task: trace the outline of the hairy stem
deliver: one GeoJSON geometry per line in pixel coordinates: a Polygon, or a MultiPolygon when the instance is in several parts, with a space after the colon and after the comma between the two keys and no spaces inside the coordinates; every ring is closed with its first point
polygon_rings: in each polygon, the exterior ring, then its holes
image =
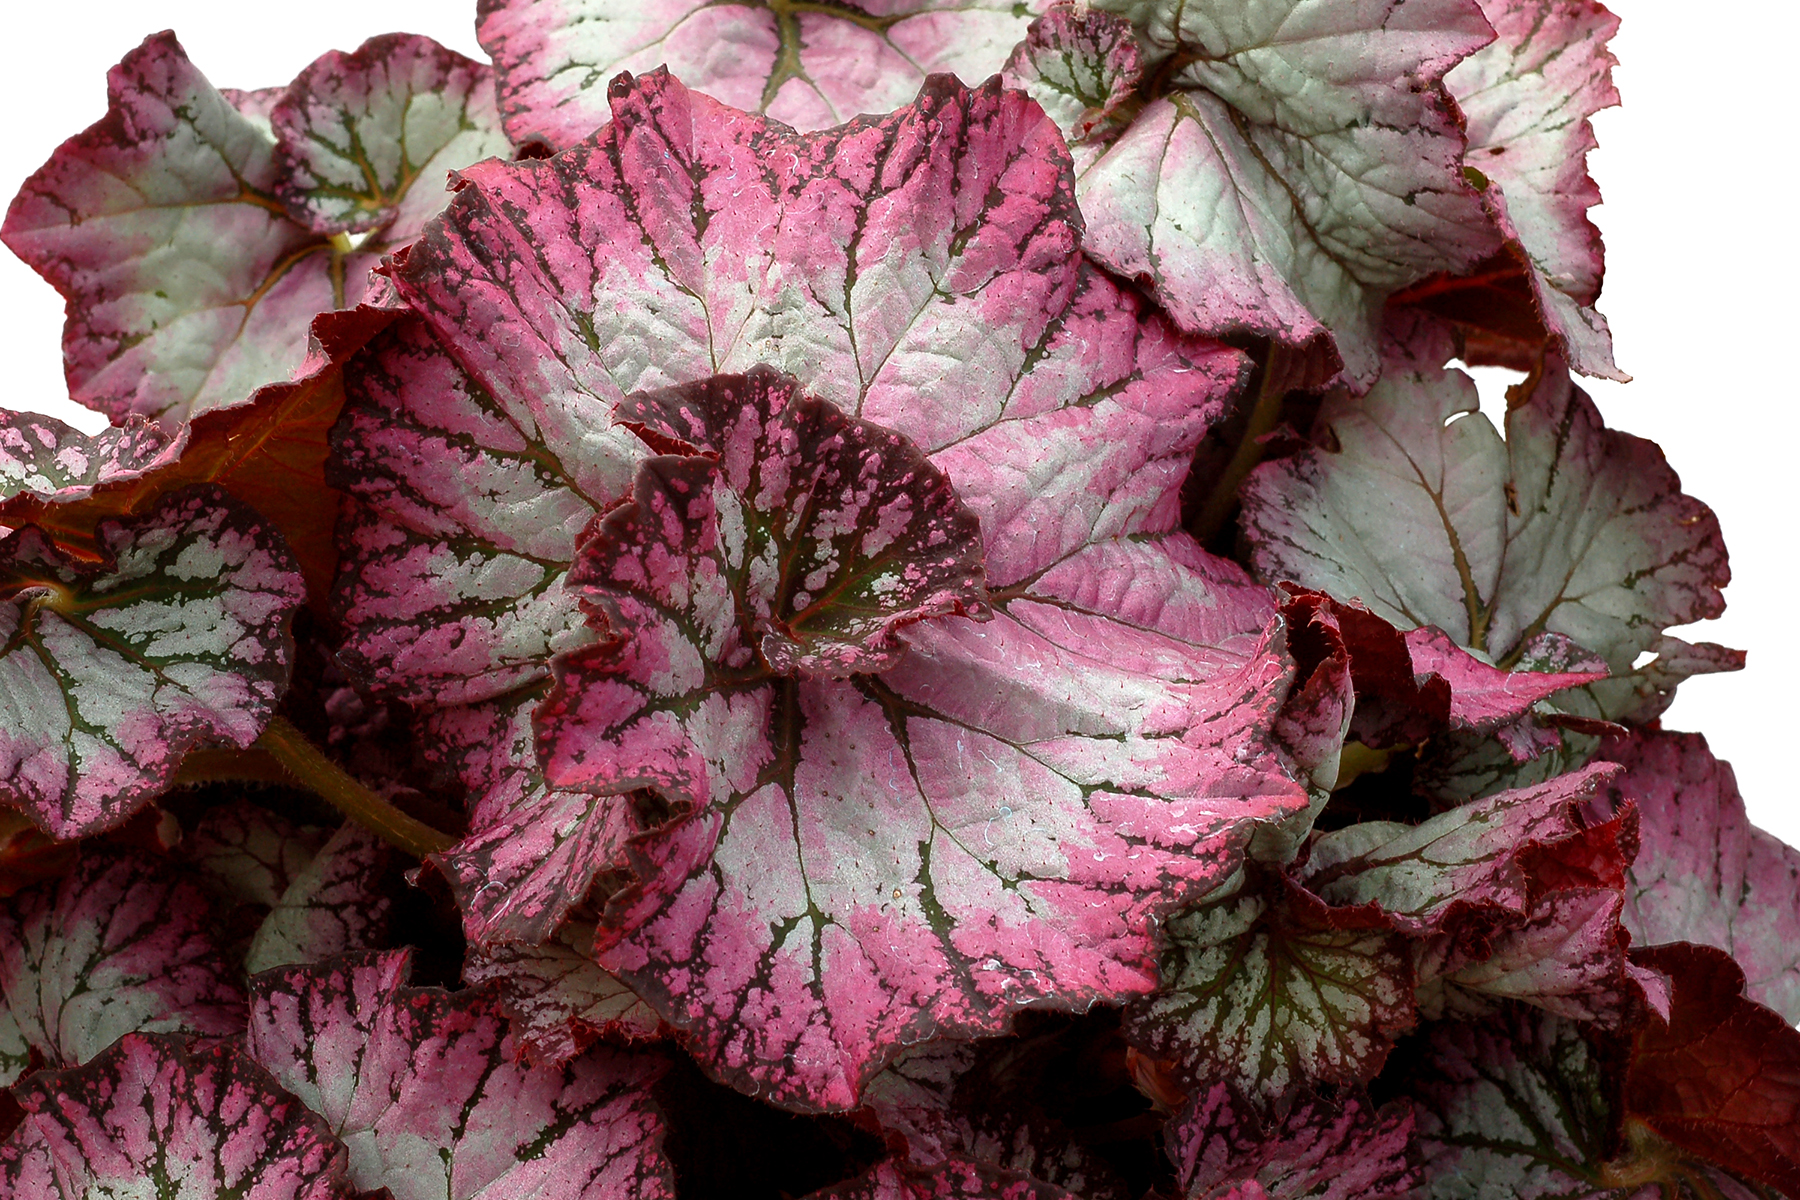
{"type": "Polygon", "coordinates": [[[255,744],[290,774],[294,780],[322,797],[350,818],[392,845],[418,858],[449,849],[455,839],[411,817],[360,783],[317,749],[287,720],[277,714],[255,744]]]}

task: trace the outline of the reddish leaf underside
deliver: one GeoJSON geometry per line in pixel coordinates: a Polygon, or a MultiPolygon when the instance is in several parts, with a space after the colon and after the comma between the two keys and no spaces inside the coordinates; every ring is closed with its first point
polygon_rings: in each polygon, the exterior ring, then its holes
{"type": "Polygon", "coordinates": [[[208,898],[200,888],[144,855],[88,848],[72,874],[25,889],[0,905],[0,1084],[11,1083],[23,1073],[33,1052],[50,1067],[71,1067],[87,1062],[122,1035],[131,1032],[184,1032],[216,1036],[234,1035],[245,1026],[245,1001],[238,974],[217,942],[208,898]]]}
{"type": "Polygon", "coordinates": [[[245,1200],[352,1200],[356,1193],[346,1180],[344,1148],[323,1122],[228,1042],[204,1050],[182,1036],[131,1033],[84,1067],[35,1075],[14,1090],[26,1118],[0,1148],[0,1188],[22,1200],[84,1200],[97,1196],[241,1197],[245,1200]]]}
{"type": "Polygon", "coordinates": [[[139,518],[101,523],[95,535],[103,559],[92,565],[74,562],[31,526],[0,540],[0,801],[20,807],[55,837],[74,838],[115,825],[167,787],[185,752],[203,746],[247,747],[260,735],[287,683],[291,653],[288,618],[304,597],[304,584],[279,535],[261,519],[214,487],[200,486],[169,495],[139,518]]]}
{"type": "Polygon", "coordinates": [[[599,129],[608,118],[606,87],[620,73],[666,68],[693,88],[742,110],[760,112],[803,131],[829,128],[863,113],[886,113],[910,101],[929,74],[952,73],[975,85],[999,70],[1043,0],[967,0],[919,0],[835,6],[773,5],[741,0],[720,3],[703,0],[480,0],[476,35],[497,66],[507,129],[518,142],[540,142],[560,151],[599,129]]]}
{"type": "Polygon", "coordinates": [[[650,1053],[599,1048],[564,1066],[531,1066],[519,1061],[504,1015],[488,994],[407,987],[408,952],[350,954],[322,964],[269,971],[253,979],[250,1054],[321,1116],[349,1149],[349,1179],[359,1189],[387,1188],[397,1200],[424,1200],[428,1197],[540,1195],[577,1200],[655,1200],[673,1195],[673,1178],[661,1151],[662,1120],[647,1092],[662,1071],[662,1061],[650,1053]]]}

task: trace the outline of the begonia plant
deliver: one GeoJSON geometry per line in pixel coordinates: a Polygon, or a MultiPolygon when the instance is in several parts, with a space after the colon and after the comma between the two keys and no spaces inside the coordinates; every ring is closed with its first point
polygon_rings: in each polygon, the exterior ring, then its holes
{"type": "Polygon", "coordinates": [[[1742,654],[1668,632],[1719,615],[1729,571],[1718,523],[1650,443],[1609,427],[1575,377],[1621,378],[1602,316],[1589,116],[1613,102],[1607,10],[1579,0],[479,0],[475,30],[491,64],[400,33],[321,57],[284,88],[215,89],[171,32],[152,35],[111,72],[108,115],[61,146],[11,203],[0,238],[65,296],[69,392],[113,422],[96,436],[26,412],[0,418],[0,1183],[9,1197],[626,1199],[642,1197],[1711,1200],[1800,1195],[1800,853],[1749,825],[1728,764],[1659,719],[1685,677],[1741,667],[1742,654]],[[1502,428],[1482,413],[1469,366],[1513,368],[1502,428]]]}

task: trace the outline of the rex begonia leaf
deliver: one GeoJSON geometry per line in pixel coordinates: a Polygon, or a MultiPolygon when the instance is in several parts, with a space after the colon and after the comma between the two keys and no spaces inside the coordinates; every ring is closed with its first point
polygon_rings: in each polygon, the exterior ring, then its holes
{"type": "Polygon", "coordinates": [[[1332,910],[1277,874],[1239,872],[1223,886],[1167,919],[1162,930],[1161,988],[1153,995],[1131,1002],[1124,1017],[1125,1035],[1132,1043],[1174,1066],[1174,1079],[1190,1087],[1225,1081],[1258,1105],[1275,1105],[1306,1085],[1365,1083],[1379,1071],[1394,1041],[1415,1024],[1414,984],[1408,946],[1381,914],[1368,910],[1332,910]]]}
{"type": "MultiPolygon", "coordinates": [[[[996,601],[993,621],[940,617],[898,631],[908,653],[883,675],[791,680],[748,662],[750,629],[715,618],[715,593],[671,576],[666,594],[613,590],[611,529],[639,521],[629,505],[612,511],[575,568],[616,639],[564,659],[559,686],[537,711],[547,779],[604,794],[650,785],[691,814],[630,843],[635,884],[608,908],[616,934],[600,957],[676,1025],[715,1074],[783,1104],[809,1108],[846,1107],[903,1040],[1001,1031],[1017,1007],[1080,1006],[1153,987],[1151,918],[1229,876],[1253,825],[1305,808],[1305,793],[1279,770],[1264,738],[1288,684],[1284,659],[1265,638],[1269,600],[1182,537],[1090,547],[996,601]]],[[[675,533],[687,541],[706,534],[699,522],[675,533]]]]}
{"type": "Polygon", "coordinates": [[[142,855],[88,849],[71,875],[23,890],[0,905],[0,1086],[14,1081],[24,1071],[32,1051],[53,1067],[75,1066],[88,1061],[123,1034],[136,1031],[230,1035],[244,1028],[245,1000],[237,975],[214,937],[209,899],[199,887],[142,855]]]}
{"type": "MultiPolygon", "coordinates": [[[[703,617],[704,624],[683,628],[676,637],[708,648],[728,671],[760,667],[781,675],[839,678],[882,671],[899,657],[894,633],[905,625],[947,613],[984,613],[987,601],[979,522],[957,497],[946,476],[903,437],[801,392],[794,378],[760,365],[748,372],[631,396],[618,409],[619,419],[696,450],[694,456],[653,458],[638,471],[634,500],[595,527],[606,553],[583,555],[569,583],[585,591],[598,587],[654,605],[669,599],[703,617]],[[708,620],[702,592],[727,610],[708,620]],[[718,648],[735,627],[742,641],[721,654],[718,648]]],[[[623,624],[648,625],[649,610],[639,607],[623,624]]]]}
{"type": "Polygon", "coordinates": [[[1633,950],[1633,961],[1670,977],[1671,1012],[1666,1021],[1653,1017],[1637,1023],[1621,1100],[1630,1119],[1644,1124],[1674,1146],[1793,1196],[1800,1191],[1800,1033],[1779,1014],[1744,997],[1744,972],[1725,951],[1685,942],[1633,950]]]}
{"type": "Polygon", "coordinates": [[[1604,658],[1615,674],[1626,676],[1664,628],[1718,615],[1729,572],[1716,518],[1706,506],[1681,492],[1678,479],[1655,444],[1604,428],[1594,405],[1552,360],[1528,400],[1509,409],[1505,441],[1481,413],[1473,381],[1441,365],[1454,353],[1446,332],[1426,320],[1403,319],[1390,328],[1383,379],[1363,398],[1328,398],[1318,417],[1331,441],[1257,468],[1243,486],[1244,528],[1258,573],[1361,602],[1402,629],[1431,624],[1504,666],[1513,666],[1540,632],[1558,633],[1604,658]]]}
{"type": "Polygon", "coordinates": [[[569,1060],[603,1037],[645,1041],[659,1036],[663,1029],[660,1016],[621,980],[595,963],[590,950],[594,926],[569,920],[562,925],[552,939],[536,946],[516,942],[469,946],[462,977],[471,985],[492,984],[512,1022],[511,1033],[523,1057],[536,1063],[560,1063],[569,1060]]]}
{"type": "Polygon", "coordinates": [[[1024,40],[1015,47],[1002,74],[1005,82],[1034,98],[1063,132],[1080,164],[1088,157],[1079,144],[1117,131],[1119,109],[1132,99],[1141,73],[1140,50],[1130,23],[1116,15],[1088,9],[1065,0],[1056,0],[1031,26],[1024,40]]]}
{"type": "Polygon", "coordinates": [[[202,885],[229,905],[247,904],[271,909],[314,858],[330,833],[319,826],[298,825],[281,814],[242,799],[209,808],[194,828],[185,834],[177,848],[178,856],[193,867],[202,885]]]}
{"type": "Polygon", "coordinates": [[[616,118],[596,140],[547,161],[471,167],[450,209],[409,252],[395,279],[455,359],[420,328],[399,326],[354,371],[332,479],[357,498],[342,532],[349,557],[336,605],[350,629],[345,661],[381,689],[426,705],[475,702],[545,677],[548,656],[590,640],[561,579],[582,526],[625,492],[646,447],[613,419],[627,393],[744,371],[761,362],[790,371],[808,392],[908,437],[929,454],[983,521],[989,583],[1012,584],[1095,539],[1177,526],[1178,490],[1194,448],[1246,371],[1242,355],[1185,337],[1083,263],[1066,155],[1056,128],[1030,101],[994,86],[971,92],[941,79],[902,112],[810,137],[722,106],[658,73],[615,88],[616,118]]]}
{"type": "Polygon", "coordinates": [[[130,418],[122,425],[110,427],[91,437],[57,419],[24,412],[0,412],[0,503],[22,494],[47,503],[64,503],[84,498],[104,484],[135,478],[169,462],[181,452],[181,439],[144,418],[130,418]]]}
{"type": "Polygon", "coordinates": [[[1580,1024],[1518,1007],[1482,1021],[1448,1021],[1433,1026],[1409,1085],[1419,1113],[1418,1146],[1423,1158],[1424,1196],[1432,1200],[1724,1200],[1773,1200],[1771,1195],[1700,1159],[1682,1154],[1639,1129],[1627,1128],[1624,1145],[1608,1146],[1619,1107],[1603,1054],[1583,1037],[1580,1024]]]}
{"type": "Polygon", "coordinates": [[[89,564],[68,557],[32,526],[0,539],[0,799],[21,808],[54,836],[69,839],[115,825],[167,787],[186,751],[201,746],[247,747],[260,735],[287,683],[291,653],[288,617],[304,598],[304,584],[279,536],[254,514],[215,488],[202,486],[175,493],[140,518],[103,522],[96,533],[103,560],[89,564]]]}
{"type": "Polygon", "coordinates": [[[448,171],[488,157],[509,155],[513,148],[501,130],[491,69],[419,35],[389,34],[369,39],[355,53],[331,52],[314,61],[294,81],[269,114],[280,147],[275,191],[296,221],[321,234],[362,233],[386,227],[382,242],[397,245],[411,240],[425,220],[445,205],[442,185],[448,171]]]}
{"type": "Polygon", "coordinates": [[[184,417],[244,403],[260,386],[284,380],[306,357],[308,323],[315,314],[356,302],[373,256],[340,256],[327,240],[289,220],[274,192],[278,177],[274,138],[241,116],[189,61],[172,33],[150,36],[109,73],[109,112],[99,123],[65,143],[12,201],[0,238],[63,293],[70,310],[63,343],[72,398],[119,420],[133,412],[175,423],[184,417]]]}
{"type": "Polygon", "coordinates": [[[1301,882],[1329,903],[1342,906],[1376,903],[1404,933],[1420,935],[1438,932],[1456,914],[1480,910],[1524,916],[1535,893],[1529,870],[1533,851],[1582,837],[1587,828],[1581,808],[1619,768],[1610,764],[1595,764],[1535,786],[1503,792],[1439,814],[1416,826],[1376,821],[1364,822],[1320,835],[1313,842],[1299,874],[1301,882]]]}
{"type": "Polygon", "coordinates": [[[64,547],[93,552],[96,527],[103,521],[150,509],[167,493],[191,483],[214,483],[246,503],[279,529],[307,579],[309,595],[316,603],[328,593],[338,557],[333,542],[339,497],[324,485],[327,436],[344,402],[341,363],[400,314],[390,292],[352,310],[324,314],[313,319],[306,358],[291,381],[267,385],[247,404],[199,415],[176,438],[179,454],[160,459],[146,470],[104,480],[83,497],[46,499],[22,494],[0,503],[0,525],[37,524],[64,547]]]}
{"type": "Polygon", "coordinates": [[[899,1159],[884,1160],[856,1179],[811,1193],[805,1200],[1076,1200],[1074,1193],[1021,1173],[956,1156],[928,1167],[919,1167],[899,1159]]]}
{"type": "Polygon", "coordinates": [[[244,969],[252,974],[279,966],[314,962],[350,951],[366,949],[379,944],[386,932],[391,900],[380,888],[390,854],[389,845],[353,822],[347,822],[337,830],[281,894],[251,940],[244,969]]]}
{"type": "Polygon", "coordinates": [[[14,1090],[26,1117],[0,1149],[0,1189],[23,1200],[94,1200],[99,1197],[177,1197],[184,1200],[351,1200],[357,1195],[346,1180],[344,1148],[319,1119],[230,1043],[202,1050],[176,1035],[130,1034],[86,1066],[34,1076],[14,1090]]]}
{"type": "Polygon", "coordinates": [[[431,859],[447,879],[461,909],[465,936],[478,946],[537,945],[547,941],[602,874],[624,868],[626,840],[641,830],[628,798],[554,789],[546,785],[535,756],[531,712],[546,689],[541,685],[489,701],[447,708],[426,717],[427,755],[444,766],[466,789],[471,799],[468,829],[455,846],[431,859]]]}
{"type": "Polygon", "coordinates": [[[1610,335],[1605,319],[1594,310],[1603,271],[1603,247],[1587,211],[1601,200],[1599,190],[1587,171],[1586,154],[1596,147],[1590,117],[1619,100],[1610,75],[1615,62],[1607,47],[1619,19],[1594,0],[1484,0],[1482,8],[1497,35],[1494,41],[1453,68],[1444,81],[1467,121],[1468,145],[1465,162],[1482,178],[1485,204],[1499,229],[1524,255],[1532,298],[1543,326],[1557,338],[1563,359],[1583,374],[1625,379],[1613,364],[1610,335]]]}
{"type": "Polygon", "coordinates": [[[694,88],[742,110],[760,112],[803,131],[826,129],[865,113],[886,113],[910,102],[931,73],[953,73],[972,85],[999,71],[1042,0],[864,0],[828,5],[776,0],[651,0],[480,0],[476,36],[497,66],[502,111],[512,138],[561,150],[589,136],[608,120],[606,87],[621,72],[645,73],[662,66],[694,88]]]}
{"type": "Polygon", "coordinates": [[[1086,167],[1078,183],[1088,253],[1119,274],[1145,281],[1182,328],[1209,335],[1263,335],[1330,364],[1314,382],[1336,374],[1364,388],[1380,370],[1377,342],[1385,294],[1434,272],[1464,270],[1499,246],[1462,167],[1464,136],[1459,115],[1442,82],[1444,73],[1493,37],[1475,0],[1281,0],[1247,7],[1232,0],[1104,0],[1095,6],[1130,17],[1147,46],[1148,69],[1172,59],[1169,92],[1152,100],[1106,153],[1086,167]]]}
{"type": "Polygon", "coordinates": [[[349,1149],[349,1179],[362,1190],[386,1187],[396,1200],[416,1200],[447,1195],[483,1200],[531,1194],[581,1200],[610,1197],[650,1200],[674,1195],[670,1169],[661,1151],[662,1120],[648,1092],[663,1070],[661,1059],[643,1052],[598,1048],[564,1067],[532,1066],[519,1061],[504,1016],[489,995],[408,987],[409,953],[394,951],[348,955],[319,965],[277,969],[253,978],[249,1053],[319,1114],[349,1149]]]}
{"type": "Polygon", "coordinates": [[[1730,766],[1714,758],[1701,735],[1643,731],[1604,743],[1599,756],[1627,768],[1595,798],[1601,813],[1616,812],[1629,803],[1638,811],[1641,847],[1630,869],[1622,921],[1640,945],[1683,942],[1711,945],[1731,955],[1745,972],[1747,997],[1800,1023],[1800,852],[1750,824],[1730,766]]]}
{"type": "Polygon", "coordinates": [[[1403,1102],[1376,1110],[1363,1095],[1349,1091],[1334,1105],[1311,1095],[1299,1097],[1280,1119],[1271,1121],[1222,1081],[1193,1094],[1164,1130],[1164,1147],[1175,1167],[1183,1200],[1394,1200],[1413,1195],[1420,1175],[1409,1153],[1415,1119],[1411,1107],[1403,1102]]]}

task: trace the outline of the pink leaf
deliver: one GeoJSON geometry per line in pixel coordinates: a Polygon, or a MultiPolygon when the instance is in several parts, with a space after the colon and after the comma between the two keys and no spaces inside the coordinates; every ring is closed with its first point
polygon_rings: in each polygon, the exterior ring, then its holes
{"type": "Polygon", "coordinates": [[[1129,22],[1113,14],[1094,11],[1065,0],[1056,0],[1031,26],[1025,39],[1014,48],[1002,75],[1007,85],[1021,89],[1038,102],[1063,132],[1077,156],[1089,157],[1078,145],[1090,139],[1103,142],[1124,126],[1119,110],[1130,101],[1138,85],[1141,71],[1139,47],[1129,22]]]}
{"type": "Polygon", "coordinates": [[[312,861],[329,835],[329,829],[308,825],[302,826],[267,808],[239,799],[208,809],[193,829],[185,834],[175,850],[181,859],[194,867],[204,887],[230,906],[244,904],[272,908],[312,861]]]}
{"type": "Polygon", "coordinates": [[[1152,99],[1118,140],[1083,172],[1077,191],[1088,223],[1085,249],[1110,270],[1145,282],[1182,328],[1208,335],[1267,336],[1328,365],[1314,371],[1316,384],[1337,375],[1360,391],[1378,376],[1380,311],[1387,293],[1434,272],[1465,269],[1499,247],[1477,197],[1462,173],[1464,130],[1442,81],[1446,72],[1493,37],[1475,0],[1317,2],[1288,0],[1248,7],[1225,0],[1107,0],[1096,6],[1130,16],[1146,48],[1147,71],[1174,59],[1168,94],[1152,99]]]}
{"type": "Polygon", "coordinates": [[[664,1027],[656,1012],[619,979],[595,963],[590,952],[594,927],[570,920],[563,925],[554,939],[538,945],[507,943],[470,947],[462,975],[472,985],[492,984],[512,1023],[512,1034],[523,1057],[534,1063],[559,1064],[575,1057],[599,1039],[649,1040],[661,1036],[664,1027]]]}
{"type": "Polygon", "coordinates": [[[1746,973],[1746,996],[1779,1012],[1790,1021],[1800,1021],[1800,931],[1794,927],[1800,908],[1800,853],[1749,823],[1730,765],[1716,760],[1700,735],[1640,731],[1605,743],[1600,756],[1627,768],[1597,795],[1595,807],[1603,815],[1634,805],[1640,822],[1641,843],[1625,892],[1624,923],[1638,943],[1693,942],[1714,946],[1732,955],[1746,973]]]}
{"type": "Polygon", "coordinates": [[[31,413],[0,412],[0,502],[24,493],[58,504],[86,498],[101,485],[132,479],[163,466],[178,456],[185,440],[138,416],[91,437],[55,419],[31,413]]]}
{"type": "Polygon", "coordinates": [[[559,150],[577,143],[606,122],[606,87],[619,74],[665,67],[692,87],[739,109],[760,112],[802,130],[827,129],[864,113],[884,113],[907,104],[933,72],[955,73],[972,85],[997,72],[1042,2],[909,0],[835,8],[777,9],[745,0],[718,4],[695,0],[550,0],[481,0],[476,35],[496,63],[507,130],[519,142],[540,142],[559,150]]]}
{"type": "Polygon", "coordinates": [[[0,905],[0,1082],[11,1082],[23,1072],[30,1050],[56,1068],[87,1062],[123,1034],[135,1031],[231,1035],[244,1028],[245,1003],[238,974],[216,941],[208,898],[198,887],[143,856],[89,848],[71,875],[25,889],[0,905]]]}
{"type": "Polygon", "coordinates": [[[444,184],[449,171],[491,156],[508,156],[512,148],[500,127],[491,70],[420,35],[390,34],[370,39],[354,53],[330,52],[307,66],[269,112],[279,144],[276,191],[295,221],[321,234],[385,230],[379,241],[394,248],[413,240],[423,223],[447,203],[444,184]]]}
{"type": "Polygon", "coordinates": [[[230,1043],[199,1051],[186,1039],[173,1035],[130,1034],[86,1066],[32,1077],[14,1091],[28,1115],[0,1150],[0,1186],[19,1198],[146,1195],[255,1200],[351,1200],[356,1193],[346,1181],[344,1147],[321,1121],[230,1043]]]}
{"type": "Polygon", "coordinates": [[[387,844],[357,824],[348,821],[338,829],[284,891],[258,929],[246,955],[245,970],[252,974],[283,965],[315,962],[349,951],[370,948],[384,941],[392,900],[380,889],[391,852],[387,844]]]}
{"type": "Polygon", "coordinates": [[[1197,1093],[1169,1123],[1163,1141],[1176,1168],[1181,1194],[1189,1200],[1394,1200],[1413,1195],[1420,1178],[1409,1152],[1414,1122],[1412,1107],[1402,1102],[1376,1110],[1365,1097],[1349,1092],[1337,1106],[1311,1096],[1300,1098],[1281,1120],[1268,1121],[1223,1082],[1197,1093]]]}
{"type": "Polygon", "coordinates": [[[96,536],[104,557],[97,565],[74,561],[30,525],[0,542],[0,684],[14,715],[0,734],[0,800],[21,807],[51,835],[70,839],[116,825],[166,788],[186,751],[201,746],[248,747],[261,733],[287,684],[291,651],[288,618],[305,597],[304,582],[278,533],[215,486],[203,485],[173,493],[140,518],[102,522],[96,536]]]}
{"type": "Polygon", "coordinates": [[[277,969],[253,979],[250,1054],[328,1122],[350,1149],[350,1182],[365,1190],[385,1187],[399,1200],[445,1195],[484,1196],[539,1195],[580,1200],[672,1197],[674,1184],[660,1148],[662,1121],[647,1092],[662,1071],[661,1061],[646,1053],[599,1049],[561,1068],[520,1063],[503,1014],[487,995],[406,987],[407,952],[347,955],[320,965],[277,969]]]}
{"type": "Polygon", "coordinates": [[[1616,61],[1607,47],[1619,20],[1594,0],[1485,0],[1481,6],[1497,35],[1494,41],[1456,66],[1443,80],[1468,122],[1467,164],[1481,176],[1485,203],[1503,236],[1518,246],[1530,264],[1528,277],[1539,314],[1571,366],[1584,374],[1625,380],[1613,363],[1607,322],[1593,307],[1600,290],[1604,258],[1600,235],[1587,213],[1601,198],[1586,168],[1587,153],[1596,147],[1590,116],[1620,102],[1610,76],[1616,61]]]}
{"type": "Polygon", "coordinates": [[[1073,1200],[1073,1193],[1028,1176],[956,1156],[929,1167],[915,1167],[897,1159],[881,1162],[857,1179],[812,1193],[806,1200],[1073,1200]]]}

